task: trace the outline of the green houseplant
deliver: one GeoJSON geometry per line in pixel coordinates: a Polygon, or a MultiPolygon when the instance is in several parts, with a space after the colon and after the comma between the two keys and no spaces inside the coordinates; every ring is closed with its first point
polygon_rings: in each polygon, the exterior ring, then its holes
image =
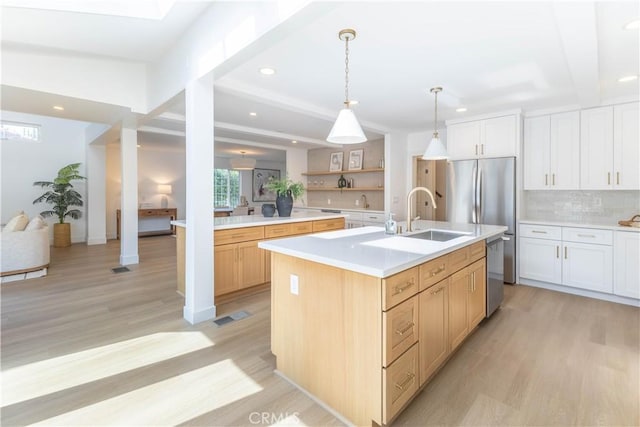
{"type": "Polygon", "coordinates": [[[281,217],[286,217],[290,216],[293,205],[293,201],[301,197],[305,190],[302,182],[295,182],[287,177],[285,178],[276,180],[274,179],[269,180],[265,185],[266,188],[276,193],[276,207],[278,211],[278,215],[281,217]]]}
{"type": "Polygon", "coordinates": [[[32,184],[48,190],[45,193],[33,201],[33,204],[42,203],[47,203],[52,205],[52,209],[43,211],[39,214],[45,217],[58,217],[58,223],[54,224],[54,247],[66,247],[71,245],[70,230],[70,224],[64,222],[65,218],[69,217],[73,219],[78,219],[82,217],[82,211],[74,208],[83,206],[82,196],[73,187],[70,181],[79,180],[85,180],[86,178],[80,175],[78,169],[81,163],[74,163],[63,167],[59,170],[56,178],[52,181],[37,181],[32,184]]]}

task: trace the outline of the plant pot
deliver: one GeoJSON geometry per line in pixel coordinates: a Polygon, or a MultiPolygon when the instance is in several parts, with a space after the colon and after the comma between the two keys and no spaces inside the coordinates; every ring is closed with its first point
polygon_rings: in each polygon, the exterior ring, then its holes
{"type": "Polygon", "coordinates": [[[273,204],[263,204],[261,210],[262,213],[264,217],[273,217],[276,209],[276,206],[273,204]]]}
{"type": "Polygon", "coordinates": [[[53,228],[54,232],[54,239],[53,246],[59,248],[72,246],[71,245],[70,223],[55,223],[53,228]]]}
{"type": "Polygon", "coordinates": [[[293,205],[293,198],[290,190],[288,190],[285,195],[278,193],[276,200],[276,205],[278,212],[279,217],[290,217],[293,205]]]}

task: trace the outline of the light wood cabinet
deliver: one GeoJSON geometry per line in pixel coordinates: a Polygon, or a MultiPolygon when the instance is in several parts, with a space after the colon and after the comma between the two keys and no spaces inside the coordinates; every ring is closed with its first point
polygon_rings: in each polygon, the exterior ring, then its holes
{"type": "Polygon", "coordinates": [[[214,246],[214,294],[217,296],[236,291],[240,289],[238,278],[237,244],[222,245],[214,246]]]}
{"type": "Polygon", "coordinates": [[[524,190],[564,190],[580,188],[580,113],[577,111],[525,119],[524,128],[524,190]]]}
{"type": "Polygon", "coordinates": [[[469,331],[473,330],[486,316],[486,264],[485,259],[481,259],[468,267],[470,276],[469,281],[468,306],[468,319],[469,323],[468,327],[469,331]]]}
{"type": "Polygon", "coordinates": [[[390,310],[383,313],[383,335],[386,339],[383,343],[383,367],[387,367],[418,340],[418,297],[414,296],[390,310]]]}
{"type": "Polygon", "coordinates": [[[448,313],[449,311],[449,338],[450,348],[452,351],[457,348],[468,334],[469,330],[468,311],[468,298],[470,275],[466,268],[451,275],[448,294],[449,298],[448,313]]]}
{"type": "Polygon", "coordinates": [[[616,231],[614,238],[614,294],[621,296],[640,299],[640,233],[636,232],[616,231]]]}
{"type": "Polygon", "coordinates": [[[258,241],[250,241],[235,244],[219,245],[214,247],[214,258],[215,262],[214,267],[214,294],[217,296],[265,283],[265,251],[257,247],[258,241]]]}
{"type": "Polygon", "coordinates": [[[415,395],[419,387],[419,366],[418,362],[419,354],[417,345],[414,345],[388,368],[383,369],[382,375],[383,385],[382,387],[383,393],[382,399],[384,403],[383,406],[382,423],[386,424],[390,423],[407,402],[415,395]]]}
{"type": "Polygon", "coordinates": [[[453,124],[447,126],[447,151],[452,159],[462,159],[516,156],[518,139],[517,132],[517,125],[518,115],[510,114],[501,117],[453,124]]]}
{"type": "Polygon", "coordinates": [[[448,311],[449,297],[449,279],[445,279],[419,294],[419,342],[420,364],[420,385],[422,386],[446,360],[449,354],[449,341],[448,337],[449,315],[448,311]]]}
{"type": "Polygon", "coordinates": [[[581,142],[580,153],[581,177],[580,182],[582,190],[624,189],[631,190],[640,190],[640,172],[638,166],[638,157],[640,156],[639,131],[638,102],[590,109],[581,111],[581,142]]]}

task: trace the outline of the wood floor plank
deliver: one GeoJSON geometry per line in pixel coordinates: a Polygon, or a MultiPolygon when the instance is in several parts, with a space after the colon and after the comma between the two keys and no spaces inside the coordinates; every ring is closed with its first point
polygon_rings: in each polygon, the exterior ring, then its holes
{"type": "MultiPolygon", "coordinates": [[[[168,235],[139,239],[141,262],[125,273],[113,274],[119,255],[119,241],[95,246],[76,244],[68,248],[52,248],[49,276],[1,285],[2,354],[2,425],[165,425],[220,426],[295,424],[311,426],[342,425],[340,421],[292,385],[273,373],[276,361],[270,350],[270,295],[268,291],[217,306],[219,316],[244,309],[252,315],[222,327],[209,322],[191,326],[182,317],[183,299],[175,290],[175,239],[168,235]]],[[[639,425],[640,312],[637,308],[524,286],[505,286],[505,301],[500,311],[482,324],[394,423],[398,425],[518,425],[639,425]]]]}

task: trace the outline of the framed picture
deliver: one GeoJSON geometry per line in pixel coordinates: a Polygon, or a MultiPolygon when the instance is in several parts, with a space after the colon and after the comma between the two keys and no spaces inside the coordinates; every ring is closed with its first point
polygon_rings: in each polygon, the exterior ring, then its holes
{"type": "Polygon", "coordinates": [[[363,161],[363,149],[357,149],[359,150],[354,150],[350,151],[349,156],[349,165],[348,169],[351,170],[360,170],[362,169],[363,161]]]}
{"type": "Polygon", "coordinates": [[[342,152],[334,152],[336,153],[331,153],[330,162],[330,167],[329,171],[342,171],[343,165],[343,157],[344,153],[342,152]]]}
{"type": "Polygon", "coordinates": [[[253,172],[252,189],[252,200],[255,202],[259,202],[276,201],[276,194],[274,191],[268,190],[265,186],[270,179],[279,180],[280,178],[280,170],[254,168],[253,172]]]}

